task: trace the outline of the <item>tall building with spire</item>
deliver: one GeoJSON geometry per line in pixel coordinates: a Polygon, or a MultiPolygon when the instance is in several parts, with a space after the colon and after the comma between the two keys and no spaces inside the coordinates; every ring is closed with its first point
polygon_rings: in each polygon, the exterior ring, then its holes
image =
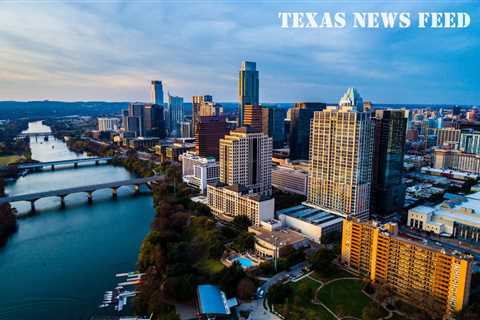
{"type": "Polygon", "coordinates": [[[308,195],[307,199],[308,203],[335,214],[346,217],[353,216],[360,218],[369,218],[372,179],[372,161],[373,157],[374,125],[369,112],[358,112],[360,97],[355,89],[349,89],[338,107],[330,107],[323,111],[315,113],[311,124],[310,143],[310,165],[308,195]]]}
{"type": "Polygon", "coordinates": [[[363,99],[362,98],[356,89],[351,87],[352,88],[348,88],[346,92],[342,97],[339,102],[339,106],[341,107],[345,107],[351,109],[355,111],[362,112],[364,107],[363,99]]]}
{"type": "Polygon", "coordinates": [[[239,127],[244,126],[244,109],[246,105],[259,105],[259,74],[256,68],[256,62],[243,61],[241,67],[239,74],[239,83],[238,87],[239,103],[238,119],[239,127]]]}
{"type": "Polygon", "coordinates": [[[164,97],[162,81],[156,80],[152,80],[151,83],[151,102],[155,104],[162,105],[164,104],[164,97]]]}

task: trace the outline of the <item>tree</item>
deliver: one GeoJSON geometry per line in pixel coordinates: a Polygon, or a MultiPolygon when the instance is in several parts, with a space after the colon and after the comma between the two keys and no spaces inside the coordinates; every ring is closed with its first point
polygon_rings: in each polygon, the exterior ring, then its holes
{"type": "Polygon", "coordinates": [[[231,223],[242,230],[248,230],[248,227],[252,225],[251,222],[248,217],[243,215],[238,215],[240,216],[235,216],[231,223]]]}
{"type": "Polygon", "coordinates": [[[311,268],[319,273],[323,275],[327,275],[334,271],[334,266],[332,262],[336,257],[333,251],[325,248],[321,248],[316,252],[308,259],[311,264],[311,268]]]}
{"type": "Polygon", "coordinates": [[[234,241],[233,246],[236,250],[242,252],[253,249],[255,244],[255,238],[253,234],[251,233],[245,232],[241,232],[234,241]]]}
{"type": "Polygon", "coordinates": [[[376,320],[382,317],[385,313],[383,309],[380,305],[373,302],[371,302],[363,308],[362,313],[362,319],[365,320],[376,320]]]}
{"type": "Polygon", "coordinates": [[[242,279],[238,282],[237,289],[237,294],[240,299],[245,300],[251,299],[254,296],[256,288],[255,285],[252,280],[246,277],[242,279]]]}
{"type": "MultiPolygon", "coordinates": [[[[17,222],[15,209],[11,207],[9,203],[5,203],[0,205],[0,245],[6,242],[9,236],[17,230],[17,222]]],[[[0,178],[0,196],[5,194],[4,188],[4,184],[3,179],[0,178]]]]}
{"type": "Polygon", "coordinates": [[[284,304],[287,298],[291,295],[292,291],[291,286],[290,288],[289,284],[278,283],[274,285],[268,290],[268,302],[270,306],[280,304],[284,304]]]}

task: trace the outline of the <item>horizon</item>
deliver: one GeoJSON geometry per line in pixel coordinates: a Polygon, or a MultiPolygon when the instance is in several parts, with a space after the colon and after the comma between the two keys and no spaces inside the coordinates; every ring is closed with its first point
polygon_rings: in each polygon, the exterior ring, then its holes
{"type": "Polygon", "coordinates": [[[130,3],[120,2],[94,3],[53,1],[46,3],[3,3],[0,15],[0,42],[3,48],[0,52],[0,101],[63,101],[67,102],[104,101],[118,102],[133,101],[149,101],[149,80],[163,80],[166,92],[189,99],[193,96],[208,93],[217,101],[237,101],[236,95],[240,65],[243,60],[256,62],[260,80],[260,101],[271,103],[291,103],[301,101],[338,101],[347,87],[356,86],[364,99],[379,104],[480,105],[480,82],[475,71],[480,69],[476,53],[480,48],[478,19],[480,10],[473,0],[454,3],[411,2],[383,4],[370,2],[301,2],[301,10],[330,11],[430,11],[466,11],[473,21],[467,29],[391,29],[371,30],[348,27],[341,29],[281,29],[277,12],[298,9],[299,4],[261,2],[254,6],[247,2],[211,3],[191,3],[187,6],[174,3],[130,3]]]}

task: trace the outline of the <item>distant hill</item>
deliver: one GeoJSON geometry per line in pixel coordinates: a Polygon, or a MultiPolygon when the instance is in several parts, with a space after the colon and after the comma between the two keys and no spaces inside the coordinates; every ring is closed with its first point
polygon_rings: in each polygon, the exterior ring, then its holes
{"type": "MultiPolygon", "coordinates": [[[[71,116],[75,115],[80,116],[96,116],[120,114],[121,110],[128,108],[128,102],[107,102],[99,101],[77,102],[47,101],[32,101],[28,102],[6,101],[0,101],[0,120],[25,118],[36,119],[44,119],[54,117],[71,116]]],[[[405,108],[409,109],[420,108],[450,108],[455,106],[451,104],[447,105],[411,104],[386,104],[378,103],[373,106],[377,108],[405,108]]],[[[218,102],[224,106],[225,113],[233,113],[237,111],[238,107],[238,103],[232,102],[218,102]]],[[[276,105],[282,108],[289,108],[293,106],[293,103],[263,103],[266,105],[276,105]]],[[[191,107],[192,105],[189,101],[184,104],[186,115],[191,115],[191,107]]],[[[470,106],[459,106],[462,107],[472,107],[470,106]]]]}
{"type": "Polygon", "coordinates": [[[72,102],[50,101],[35,101],[27,102],[5,101],[0,101],[0,120],[24,118],[44,118],[67,116],[75,115],[82,116],[97,116],[120,113],[121,110],[127,108],[129,102],[72,102]]]}

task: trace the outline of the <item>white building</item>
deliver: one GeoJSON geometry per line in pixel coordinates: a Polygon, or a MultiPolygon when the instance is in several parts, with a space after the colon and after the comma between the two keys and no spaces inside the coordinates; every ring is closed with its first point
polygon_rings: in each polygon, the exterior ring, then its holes
{"type": "Polygon", "coordinates": [[[340,102],[341,107],[330,107],[320,112],[315,112],[311,123],[310,140],[310,153],[309,184],[307,201],[314,205],[344,217],[353,216],[360,218],[368,218],[370,209],[370,197],[372,185],[372,170],[374,134],[374,125],[369,112],[357,112],[364,106],[356,90],[350,88],[340,102]]]}
{"type": "Polygon", "coordinates": [[[288,192],[294,193],[307,196],[308,182],[308,172],[304,170],[283,166],[275,166],[272,170],[272,185],[277,188],[283,191],[288,192]]]}
{"type": "Polygon", "coordinates": [[[97,118],[98,130],[101,131],[115,131],[119,129],[120,120],[117,118],[112,118],[100,117],[102,118],[97,118]]]}
{"type": "Polygon", "coordinates": [[[205,193],[207,190],[207,184],[217,182],[219,178],[219,167],[218,162],[216,162],[214,158],[205,158],[197,156],[194,152],[188,152],[183,154],[179,157],[182,164],[182,173],[183,181],[189,185],[193,186],[201,191],[201,193],[205,193]]]}
{"type": "Polygon", "coordinates": [[[434,207],[420,206],[410,209],[408,213],[408,226],[422,230],[445,236],[451,236],[451,237],[477,243],[480,241],[480,192],[476,193],[457,197],[446,201],[434,207]]]}
{"type": "Polygon", "coordinates": [[[312,241],[320,243],[324,237],[336,232],[341,233],[343,218],[339,216],[305,203],[297,206],[277,211],[276,215],[283,225],[299,232],[312,241]]]}
{"type": "Polygon", "coordinates": [[[213,215],[222,220],[231,221],[237,216],[247,216],[253,225],[260,225],[261,221],[267,221],[274,218],[274,198],[251,193],[247,188],[237,185],[228,186],[221,183],[217,183],[215,184],[209,184],[207,188],[207,201],[213,215]]]}

